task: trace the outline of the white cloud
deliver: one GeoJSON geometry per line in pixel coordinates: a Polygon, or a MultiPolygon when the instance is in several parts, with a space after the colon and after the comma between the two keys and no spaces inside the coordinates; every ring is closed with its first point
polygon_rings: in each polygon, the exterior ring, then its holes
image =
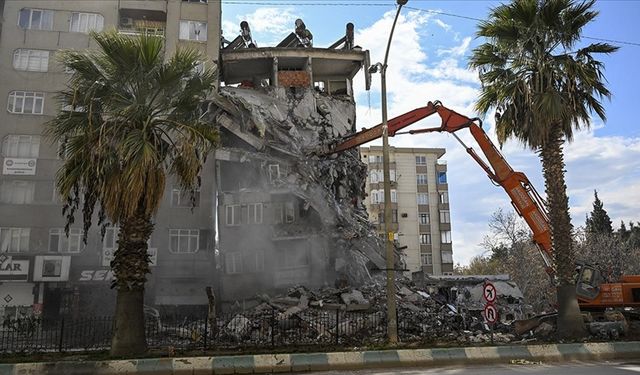
{"type": "Polygon", "coordinates": [[[240,33],[240,22],[244,20],[248,22],[252,32],[252,36],[259,46],[270,46],[278,43],[294,30],[294,26],[295,20],[300,16],[293,13],[293,8],[277,8],[263,7],[255,9],[252,13],[236,16],[234,20],[225,19],[222,21],[223,33],[228,40],[235,38],[240,33]]]}
{"type": "MultiPolygon", "coordinates": [[[[451,33],[451,47],[433,54],[427,41],[420,38],[431,27],[443,27],[428,15],[410,12],[399,19],[390,55],[387,76],[390,118],[425,105],[428,101],[441,100],[446,106],[470,117],[476,116],[473,106],[479,92],[477,74],[466,69],[466,55],[472,38],[468,35],[458,42],[455,31],[451,33]]],[[[627,138],[619,136],[598,136],[597,131],[602,125],[597,124],[593,129],[576,132],[574,142],[565,146],[566,176],[574,226],[584,225],[585,214],[591,210],[594,189],[596,189],[616,227],[621,219],[640,221],[640,138],[627,138]]],[[[448,134],[432,133],[412,136],[402,134],[391,139],[390,145],[400,147],[446,147],[445,158],[448,162],[448,179],[450,192],[454,257],[455,262],[467,263],[474,256],[485,251],[478,245],[489,230],[487,223],[492,213],[499,208],[512,209],[508,198],[502,188],[494,186],[483,171],[452,136],[448,134]]],[[[501,152],[515,170],[524,172],[543,196],[545,190],[539,157],[516,141],[508,141],[501,152]]],[[[358,129],[373,126],[381,122],[379,74],[374,75],[371,93],[364,92],[362,73],[354,83],[357,99],[358,129]]],[[[359,44],[371,49],[372,62],[382,61],[393,17],[393,10],[369,27],[359,31],[357,38],[359,44]]],[[[486,116],[485,129],[492,140],[496,141],[493,125],[493,113],[486,116]]],[[[439,118],[434,116],[410,127],[421,128],[439,125],[439,118]]],[[[458,135],[468,145],[480,152],[469,132],[461,131],[458,135]]]]}
{"type": "Polygon", "coordinates": [[[450,26],[452,25],[447,24],[441,20],[439,19],[434,19],[434,23],[439,26],[446,31],[450,31],[452,27],[450,26]]]}

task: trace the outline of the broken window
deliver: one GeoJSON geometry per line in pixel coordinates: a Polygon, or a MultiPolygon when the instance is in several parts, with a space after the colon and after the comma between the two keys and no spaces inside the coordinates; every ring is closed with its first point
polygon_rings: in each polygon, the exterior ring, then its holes
{"type": "Polygon", "coordinates": [[[178,187],[174,187],[171,192],[171,207],[198,207],[200,202],[200,190],[198,189],[194,192],[193,197],[190,192],[183,190],[178,187]]]}
{"type": "Polygon", "coordinates": [[[428,200],[428,194],[426,193],[418,193],[417,196],[417,204],[420,205],[428,205],[429,201],[428,200]]]}
{"type": "Polygon", "coordinates": [[[427,175],[425,174],[417,174],[417,184],[420,185],[426,185],[427,183],[427,175]]]}
{"type": "Polygon", "coordinates": [[[27,8],[22,8],[19,13],[19,19],[18,23],[20,27],[24,29],[41,30],[52,30],[53,22],[53,18],[54,12],[51,10],[47,10],[27,8]]]}
{"type": "Polygon", "coordinates": [[[42,92],[18,91],[13,91],[9,93],[7,109],[10,113],[25,114],[43,114],[44,98],[45,94],[42,92]]]}
{"type": "Polygon", "coordinates": [[[170,242],[170,246],[169,250],[173,253],[194,253],[198,251],[199,247],[199,230],[195,229],[169,229],[170,242]]]}
{"type": "Polygon", "coordinates": [[[98,32],[102,31],[104,23],[104,18],[102,15],[95,13],[87,13],[73,12],[72,14],[69,31],[74,32],[89,33],[90,31],[94,31],[98,32]]]}
{"type": "MultiPolygon", "coordinates": [[[[393,211],[392,209],[392,223],[397,223],[398,221],[398,211],[394,209],[393,211]]],[[[384,212],[379,212],[378,215],[378,222],[379,224],[383,224],[385,222],[384,217],[384,212]]]]}
{"type": "Polygon", "coordinates": [[[431,234],[425,233],[421,234],[420,235],[420,244],[425,245],[430,245],[431,243],[431,234]]]}
{"type": "Polygon", "coordinates": [[[269,176],[270,180],[272,183],[280,179],[280,168],[279,164],[271,164],[268,166],[269,176]]]}
{"type": "Polygon", "coordinates": [[[429,266],[433,264],[432,258],[432,254],[421,253],[421,264],[424,266],[429,266]]]}
{"type": "Polygon", "coordinates": [[[15,70],[27,71],[44,72],[48,71],[49,55],[50,52],[46,50],[28,49],[15,49],[13,57],[13,66],[15,70]]]}
{"type": "Polygon", "coordinates": [[[451,231],[441,231],[441,243],[444,244],[451,244],[452,242],[451,235],[451,231]]]}
{"type": "Polygon", "coordinates": [[[179,39],[185,40],[198,41],[207,41],[207,24],[208,23],[204,22],[181,20],[180,22],[179,39]]]}
{"type": "Polygon", "coordinates": [[[426,156],[417,156],[415,157],[416,163],[416,165],[426,165],[426,156]]]}
{"type": "Polygon", "coordinates": [[[373,183],[378,183],[381,179],[379,178],[378,171],[376,170],[372,170],[370,173],[370,182],[373,183]]]}
{"type": "Polygon", "coordinates": [[[286,202],[284,206],[285,210],[285,222],[288,223],[293,223],[295,220],[295,206],[294,202],[286,202]]]}
{"type": "Polygon", "coordinates": [[[279,269],[294,268],[304,267],[309,265],[308,253],[306,247],[300,247],[298,248],[286,248],[282,250],[282,258],[279,264],[279,269]]]}
{"type": "Polygon", "coordinates": [[[446,184],[447,182],[446,172],[442,171],[440,172],[438,172],[438,184],[446,184]]]}
{"type": "Polygon", "coordinates": [[[450,223],[450,211],[448,210],[440,210],[440,223],[450,223]]]}
{"type": "Polygon", "coordinates": [[[420,225],[428,225],[430,222],[428,213],[419,213],[419,221],[420,225]]]}
{"type": "Polygon", "coordinates": [[[439,192],[439,198],[440,204],[448,204],[449,202],[448,192],[439,192]]]}
{"type": "Polygon", "coordinates": [[[249,204],[248,205],[248,224],[261,224],[263,220],[263,204],[261,203],[251,203],[249,204]]]}
{"type": "Polygon", "coordinates": [[[446,251],[445,251],[441,253],[442,261],[443,264],[449,264],[453,263],[452,252],[446,251]]]}
{"type": "Polygon", "coordinates": [[[227,274],[233,274],[242,273],[242,253],[238,252],[230,252],[225,254],[225,270],[227,274]]]}
{"type": "Polygon", "coordinates": [[[225,207],[226,225],[229,226],[240,225],[241,223],[241,206],[238,204],[234,205],[226,205],[225,207]]]}

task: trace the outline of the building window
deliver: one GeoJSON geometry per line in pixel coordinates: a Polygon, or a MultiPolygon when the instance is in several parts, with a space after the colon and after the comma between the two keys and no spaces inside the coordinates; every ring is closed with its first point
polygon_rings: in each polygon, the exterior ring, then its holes
{"type": "Polygon", "coordinates": [[[198,251],[199,247],[199,230],[195,229],[169,229],[170,243],[170,252],[175,253],[194,253],[198,251]]]}
{"type": "Polygon", "coordinates": [[[295,206],[294,202],[285,202],[284,209],[285,207],[285,222],[288,223],[293,223],[295,220],[295,206]]]}
{"type": "Polygon", "coordinates": [[[427,175],[425,174],[417,174],[417,184],[420,185],[426,185],[427,183],[427,175]]]}
{"type": "Polygon", "coordinates": [[[21,114],[43,114],[44,98],[44,92],[15,91],[11,91],[9,95],[7,109],[10,113],[21,114]]]}
{"type": "Polygon", "coordinates": [[[378,171],[376,170],[372,170],[370,173],[370,182],[373,183],[378,183],[381,179],[379,178],[378,171]]]}
{"type": "Polygon", "coordinates": [[[429,266],[433,264],[432,258],[432,254],[428,254],[422,253],[421,256],[421,264],[424,266],[429,266]]]}
{"type": "MultiPolygon", "coordinates": [[[[398,221],[398,211],[394,209],[393,211],[392,209],[392,223],[397,223],[398,221]]],[[[385,222],[384,216],[384,212],[379,212],[378,215],[378,223],[380,224],[384,224],[385,222]]]]}
{"type": "Polygon", "coordinates": [[[70,27],[69,32],[75,32],[88,33],[91,31],[95,31],[99,32],[102,31],[104,23],[104,19],[102,15],[95,13],[83,13],[76,12],[72,13],[70,27]]]}
{"type": "Polygon", "coordinates": [[[444,244],[451,244],[452,242],[451,235],[451,231],[441,231],[441,243],[444,244]]]}
{"type": "Polygon", "coordinates": [[[417,156],[415,157],[416,165],[426,165],[426,156],[417,156]]]}
{"type": "Polygon", "coordinates": [[[263,204],[261,203],[252,203],[248,204],[248,223],[251,224],[262,224],[263,220],[263,204]]]}
{"type": "Polygon", "coordinates": [[[380,155],[370,155],[369,158],[369,163],[382,163],[383,161],[383,157],[380,155]]]}
{"type": "Polygon", "coordinates": [[[250,253],[245,255],[245,258],[246,272],[260,272],[264,271],[264,252],[261,250],[255,250],[250,253]]]}
{"type": "Polygon", "coordinates": [[[35,181],[9,180],[4,180],[0,186],[0,202],[10,204],[30,204],[34,202],[35,185],[35,181]]]}
{"type": "Polygon", "coordinates": [[[309,265],[309,261],[308,257],[307,248],[302,247],[298,248],[286,248],[281,251],[282,257],[278,263],[278,268],[281,269],[304,267],[309,265]]]}
{"type": "Polygon", "coordinates": [[[376,204],[379,203],[378,191],[376,190],[371,190],[370,194],[370,200],[372,204],[376,204]]]}
{"type": "Polygon", "coordinates": [[[277,164],[270,164],[268,167],[269,174],[269,178],[272,183],[280,179],[280,166],[277,164]]]}
{"type": "Polygon", "coordinates": [[[193,195],[189,192],[179,189],[181,188],[174,187],[171,192],[171,207],[198,207],[200,202],[200,190],[198,189],[193,192],[193,195]]]}
{"type": "Polygon", "coordinates": [[[441,172],[443,171],[439,172],[438,173],[438,184],[446,184],[447,182],[446,172],[441,172]]]}
{"type": "Polygon", "coordinates": [[[24,135],[9,135],[4,138],[2,152],[5,157],[16,158],[38,158],[39,154],[40,136],[24,135]]]}
{"type": "Polygon", "coordinates": [[[30,228],[20,228],[2,227],[0,230],[0,252],[26,252],[29,250],[30,228]]]}
{"type": "Polygon", "coordinates": [[[226,225],[229,226],[240,225],[241,223],[241,206],[239,205],[226,205],[225,207],[226,221],[226,225]]]}
{"type": "Polygon", "coordinates": [[[397,190],[393,190],[393,189],[390,191],[391,195],[391,202],[393,203],[397,203],[397,190]]]}
{"type": "Polygon", "coordinates": [[[237,274],[242,273],[242,252],[230,252],[225,254],[225,270],[227,274],[237,274]]]}
{"type": "Polygon", "coordinates": [[[179,39],[185,40],[198,41],[207,41],[207,23],[203,22],[193,21],[189,21],[181,20],[180,23],[179,39]]]}
{"type": "Polygon", "coordinates": [[[424,234],[420,234],[420,244],[423,245],[430,245],[431,243],[431,235],[426,233],[422,233],[424,234]]]}
{"type": "Polygon", "coordinates": [[[22,71],[46,72],[48,71],[49,55],[49,51],[45,50],[27,49],[15,49],[13,57],[13,65],[14,69],[22,71]]]}
{"type": "Polygon", "coordinates": [[[69,237],[66,236],[64,229],[60,228],[50,229],[49,236],[49,252],[54,253],[71,253],[75,254],[80,252],[83,248],[82,237],[82,230],[77,228],[73,228],[69,230],[69,237]]]}
{"type": "Polygon", "coordinates": [[[444,250],[441,254],[443,264],[452,264],[453,262],[452,252],[447,252],[449,251],[444,252],[444,250]]]}
{"type": "Polygon", "coordinates": [[[426,193],[417,193],[417,204],[420,205],[426,205],[429,203],[428,198],[428,194],[426,193]]]}
{"type": "Polygon", "coordinates": [[[439,200],[440,204],[447,204],[449,203],[449,199],[448,192],[440,192],[439,195],[439,200]]]}
{"type": "Polygon", "coordinates": [[[440,223],[450,223],[450,211],[448,210],[440,210],[440,223]]]}
{"type": "Polygon", "coordinates": [[[54,12],[51,10],[47,10],[27,8],[22,8],[19,13],[19,19],[18,23],[20,27],[24,29],[41,30],[52,30],[53,22],[53,18],[54,12]]]}
{"type": "Polygon", "coordinates": [[[428,213],[419,213],[419,221],[420,225],[426,225],[430,224],[430,218],[428,213]]]}

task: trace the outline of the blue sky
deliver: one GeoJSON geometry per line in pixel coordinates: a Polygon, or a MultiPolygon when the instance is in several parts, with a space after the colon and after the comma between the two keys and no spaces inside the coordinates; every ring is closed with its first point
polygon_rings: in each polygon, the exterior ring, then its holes
{"type": "MultiPolygon", "coordinates": [[[[601,12],[598,18],[584,29],[583,36],[631,43],[612,43],[622,47],[614,55],[600,57],[606,68],[606,77],[613,95],[611,101],[605,103],[608,118],[606,124],[594,119],[589,130],[578,132],[572,144],[566,146],[567,182],[573,223],[576,227],[584,225],[585,216],[591,209],[593,190],[597,189],[616,228],[624,220],[640,221],[640,131],[636,122],[640,85],[640,36],[637,32],[640,13],[640,1],[601,1],[594,6],[601,12]]],[[[465,17],[485,19],[491,7],[501,4],[496,1],[444,1],[410,0],[403,10],[396,30],[390,56],[388,72],[389,114],[393,117],[437,99],[447,106],[471,117],[477,116],[473,109],[479,88],[477,74],[467,69],[467,60],[473,47],[484,41],[475,37],[477,21],[465,17]]],[[[240,20],[248,20],[258,46],[273,46],[293,30],[295,18],[302,18],[314,36],[314,47],[326,47],[343,36],[346,22],[354,22],[356,29],[355,43],[371,51],[372,62],[381,61],[395,11],[395,0],[268,0],[262,1],[222,0],[224,36],[230,40],[238,34],[240,20]]],[[[455,262],[468,263],[472,256],[482,253],[480,243],[488,231],[487,220],[497,208],[511,209],[510,203],[502,190],[493,186],[481,170],[449,134],[431,134],[416,136],[398,136],[391,139],[391,145],[401,147],[445,147],[448,164],[455,262]]],[[[369,127],[380,122],[379,77],[375,76],[371,92],[364,91],[364,81],[361,75],[354,82],[358,114],[357,127],[369,127]]],[[[503,149],[504,155],[514,168],[527,174],[540,193],[545,194],[538,156],[515,142],[508,142],[503,149]]],[[[493,137],[493,122],[491,114],[485,118],[485,130],[493,137]]],[[[437,124],[434,117],[413,126],[419,128],[437,124]]],[[[469,146],[474,144],[470,136],[464,134],[462,138],[469,146]]],[[[596,40],[582,39],[585,45],[596,40]]]]}

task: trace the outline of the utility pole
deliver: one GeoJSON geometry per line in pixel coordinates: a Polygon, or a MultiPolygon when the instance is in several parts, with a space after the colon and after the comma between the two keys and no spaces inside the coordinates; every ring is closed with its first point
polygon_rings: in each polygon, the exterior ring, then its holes
{"type": "Polygon", "coordinates": [[[384,61],[381,67],[381,95],[382,117],[383,162],[384,196],[384,203],[386,266],[387,322],[387,332],[389,344],[396,344],[398,340],[395,280],[395,260],[393,243],[394,239],[394,234],[392,230],[391,184],[390,177],[390,159],[389,152],[387,104],[386,77],[386,72],[389,53],[394,31],[402,6],[406,4],[409,0],[397,0],[398,8],[393,23],[385,53],[384,61]]]}

